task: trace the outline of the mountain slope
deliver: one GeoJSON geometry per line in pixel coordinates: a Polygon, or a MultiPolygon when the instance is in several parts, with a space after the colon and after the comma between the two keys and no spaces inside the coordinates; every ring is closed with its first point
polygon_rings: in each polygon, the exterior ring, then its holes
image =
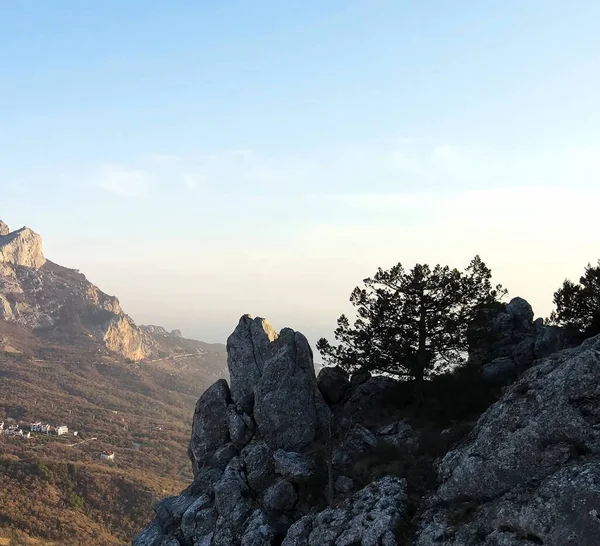
{"type": "Polygon", "coordinates": [[[122,310],[117,299],[102,292],[82,274],[49,261],[43,256],[40,236],[27,228],[12,232],[0,220],[0,424],[18,427],[27,434],[31,423],[39,422],[69,427],[66,435],[32,433],[31,439],[0,433],[0,544],[33,544],[117,546],[127,542],[151,516],[154,501],[186,486],[192,479],[187,449],[191,419],[198,396],[209,384],[226,375],[225,347],[167,334],[161,327],[141,329],[122,310]],[[115,461],[101,460],[101,452],[115,452],[115,461]]]}
{"type": "Polygon", "coordinates": [[[35,330],[41,335],[73,341],[82,336],[87,336],[98,342],[106,349],[133,360],[140,360],[152,356],[157,348],[151,337],[146,335],[121,308],[117,298],[106,294],[91,283],[78,271],[65,268],[48,260],[43,256],[41,237],[27,227],[10,233],[5,223],[0,236],[0,319],[17,323],[35,330]]]}

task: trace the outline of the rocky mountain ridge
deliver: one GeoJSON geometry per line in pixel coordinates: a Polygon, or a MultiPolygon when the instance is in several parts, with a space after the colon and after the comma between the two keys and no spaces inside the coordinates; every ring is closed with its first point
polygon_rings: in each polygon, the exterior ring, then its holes
{"type": "Polygon", "coordinates": [[[157,356],[164,356],[159,328],[145,330],[137,326],[134,322],[122,309],[118,299],[103,292],[78,271],[66,268],[47,260],[43,254],[41,237],[28,227],[13,231],[0,220],[0,320],[12,322],[34,330],[39,335],[55,339],[69,340],[74,343],[83,338],[98,343],[100,349],[109,351],[130,360],[137,361],[157,356]]]}
{"type": "Polygon", "coordinates": [[[600,412],[600,336],[570,349],[561,331],[534,320],[528,302],[518,297],[471,330],[470,368],[479,370],[481,384],[500,383],[497,400],[481,415],[467,437],[450,429],[437,433],[437,438],[389,412],[391,407],[402,406],[402,383],[387,377],[357,374],[350,379],[341,368],[324,368],[316,379],[310,349],[303,335],[287,328],[278,333],[264,320],[243,316],[227,344],[231,384],[221,379],[201,396],[196,407],[189,450],[196,478],[180,496],[168,498],[156,505],[156,520],[134,540],[134,546],[389,546],[400,544],[423,546],[564,546],[571,543],[584,546],[600,544],[600,412]],[[449,447],[436,462],[425,456],[431,442],[448,441],[449,447]],[[425,461],[438,476],[429,486],[422,475],[411,475],[425,461]]]}

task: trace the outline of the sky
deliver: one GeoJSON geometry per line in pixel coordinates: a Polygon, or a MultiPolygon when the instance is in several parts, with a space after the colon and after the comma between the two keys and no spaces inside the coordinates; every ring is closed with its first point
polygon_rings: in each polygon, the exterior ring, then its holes
{"type": "Polygon", "coordinates": [[[552,295],[566,277],[578,278],[586,264],[600,259],[600,34],[600,3],[595,0],[426,1],[356,0],[251,1],[55,0],[48,2],[0,2],[0,216],[14,229],[26,224],[42,235],[47,258],[81,271],[104,291],[118,296],[125,310],[137,321],[181,329],[185,335],[212,342],[225,341],[242,314],[267,317],[277,329],[288,326],[305,333],[311,342],[332,335],[338,315],[352,311],[348,299],[352,289],[381,266],[443,263],[462,269],[478,253],[511,295],[528,299],[539,317],[552,310],[552,295]]]}

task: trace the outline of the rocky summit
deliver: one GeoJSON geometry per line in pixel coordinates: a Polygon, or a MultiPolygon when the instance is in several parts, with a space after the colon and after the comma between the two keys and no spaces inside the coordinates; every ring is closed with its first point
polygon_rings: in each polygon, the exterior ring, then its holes
{"type": "Polygon", "coordinates": [[[83,339],[95,341],[109,351],[133,360],[140,360],[154,353],[155,345],[153,338],[138,328],[130,317],[123,312],[117,298],[107,295],[87,280],[83,274],[51,262],[44,257],[42,250],[42,239],[38,234],[25,227],[12,232],[4,222],[0,221],[0,320],[16,323],[34,330],[40,335],[77,341],[83,339]]]}
{"type": "Polygon", "coordinates": [[[403,383],[388,378],[361,373],[350,378],[342,368],[324,368],[316,379],[310,347],[304,335],[287,328],[278,333],[263,319],[243,316],[227,343],[230,384],[222,378],[205,391],[196,404],[189,450],[195,477],[193,483],[178,496],[168,498],[155,505],[156,519],[133,541],[134,546],[386,546],[398,545],[447,546],[592,546],[600,543],[600,335],[578,347],[565,349],[561,332],[534,321],[528,302],[517,298],[487,319],[491,336],[485,345],[480,324],[470,334],[475,337],[470,365],[479,367],[482,386],[490,382],[489,363],[501,358],[511,362],[510,374],[505,376],[497,398],[463,436],[456,437],[436,460],[425,457],[431,443],[439,444],[452,433],[449,428],[433,439],[426,427],[418,431],[406,420],[396,420],[384,403],[391,393],[397,406],[403,383]]]}

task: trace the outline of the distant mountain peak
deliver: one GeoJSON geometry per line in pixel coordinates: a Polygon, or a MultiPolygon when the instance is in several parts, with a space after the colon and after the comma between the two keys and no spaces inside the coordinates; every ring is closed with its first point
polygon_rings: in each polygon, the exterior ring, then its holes
{"type": "Polygon", "coordinates": [[[38,269],[42,267],[46,261],[42,249],[42,240],[40,236],[29,228],[25,227],[15,231],[11,232],[7,224],[0,220],[0,263],[10,264],[29,268],[38,269]]]}

